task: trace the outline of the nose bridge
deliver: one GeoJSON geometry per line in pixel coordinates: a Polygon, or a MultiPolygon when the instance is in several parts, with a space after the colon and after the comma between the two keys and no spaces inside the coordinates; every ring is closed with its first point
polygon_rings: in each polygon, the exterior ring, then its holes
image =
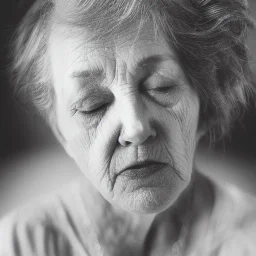
{"type": "Polygon", "coordinates": [[[121,115],[121,120],[122,118],[124,128],[128,131],[138,132],[143,130],[146,128],[148,120],[145,109],[139,101],[138,99],[132,99],[123,102],[124,107],[122,112],[121,115]],[[143,114],[144,111],[144,116],[143,114]]]}
{"type": "Polygon", "coordinates": [[[129,73],[128,69],[127,64],[126,62],[119,59],[117,62],[116,75],[116,84],[118,88],[118,94],[117,96],[122,104],[121,109],[123,113],[127,113],[123,116],[121,112],[121,118],[123,119],[124,123],[126,123],[126,119],[130,118],[129,122],[126,124],[132,124],[136,126],[135,123],[142,125],[141,121],[139,120],[142,118],[143,106],[141,99],[138,94],[138,89],[137,91],[136,85],[133,84],[129,78],[130,73],[129,73]]]}
{"type": "Polygon", "coordinates": [[[136,86],[132,81],[134,79],[129,79],[130,77],[128,69],[125,61],[117,61],[114,91],[118,110],[121,123],[121,130],[119,138],[120,145],[126,146],[127,144],[131,144],[138,145],[144,142],[148,137],[156,135],[154,131],[150,124],[151,120],[150,114],[147,108],[143,102],[138,90],[136,86]]]}

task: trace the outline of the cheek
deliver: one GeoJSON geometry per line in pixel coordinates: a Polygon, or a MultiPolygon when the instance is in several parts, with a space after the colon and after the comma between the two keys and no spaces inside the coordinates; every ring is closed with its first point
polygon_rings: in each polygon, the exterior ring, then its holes
{"type": "Polygon", "coordinates": [[[162,145],[164,146],[169,158],[173,163],[175,167],[185,179],[186,175],[191,172],[193,163],[193,158],[196,144],[199,106],[197,98],[184,98],[173,108],[169,110],[164,111],[160,114],[159,112],[159,118],[158,122],[162,124],[160,127],[162,145]]]}
{"type": "Polygon", "coordinates": [[[84,175],[96,185],[105,178],[110,182],[112,177],[109,176],[109,171],[108,171],[111,159],[116,146],[117,141],[118,129],[117,121],[112,117],[107,115],[102,117],[100,121],[96,118],[92,120],[84,119],[86,118],[79,114],[70,118],[64,118],[65,122],[61,124],[66,128],[63,129],[65,133],[66,145],[69,149],[73,158],[80,168],[84,175]]]}
{"type": "Polygon", "coordinates": [[[191,91],[188,91],[174,109],[175,112],[175,116],[179,124],[180,130],[184,139],[186,143],[195,141],[197,132],[199,113],[199,101],[198,97],[196,93],[190,90],[191,91]]]}
{"type": "Polygon", "coordinates": [[[176,118],[178,122],[180,129],[182,138],[183,138],[185,149],[188,153],[194,152],[195,146],[196,146],[197,136],[198,123],[199,113],[199,104],[197,98],[196,99],[190,98],[186,99],[183,99],[182,103],[182,107],[177,111],[176,118]]]}
{"type": "Polygon", "coordinates": [[[96,129],[95,128],[87,129],[87,127],[77,119],[80,119],[74,116],[72,117],[63,116],[62,118],[59,118],[59,125],[60,131],[62,134],[65,140],[64,145],[69,148],[69,153],[71,150],[72,154],[72,157],[77,157],[77,154],[81,153],[84,151],[88,152],[91,147],[92,141],[94,140],[95,136],[96,129]]]}

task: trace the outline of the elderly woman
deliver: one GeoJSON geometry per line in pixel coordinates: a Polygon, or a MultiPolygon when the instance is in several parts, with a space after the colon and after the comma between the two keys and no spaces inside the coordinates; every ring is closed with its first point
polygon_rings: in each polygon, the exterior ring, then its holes
{"type": "Polygon", "coordinates": [[[208,135],[211,140],[226,133],[238,110],[247,103],[248,96],[255,92],[250,80],[245,39],[248,27],[252,26],[246,2],[241,0],[75,0],[38,0],[29,11],[18,29],[13,51],[13,74],[16,84],[16,91],[32,102],[47,121],[61,144],[77,164],[85,176],[85,180],[76,181],[60,190],[53,195],[12,213],[1,221],[0,230],[0,255],[21,256],[37,255],[44,256],[66,256],[180,255],[212,256],[229,255],[256,255],[255,201],[234,187],[224,184],[216,184],[196,170],[194,157],[198,142],[202,136],[208,135]]]}

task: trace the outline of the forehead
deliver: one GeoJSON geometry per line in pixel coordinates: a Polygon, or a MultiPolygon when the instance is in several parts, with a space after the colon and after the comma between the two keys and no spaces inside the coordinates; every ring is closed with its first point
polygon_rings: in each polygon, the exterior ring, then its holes
{"type": "Polygon", "coordinates": [[[127,30],[124,35],[118,35],[108,40],[98,38],[98,40],[91,40],[93,35],[85,29],[81,30],[69,29],[63,25],[56,25],[53,27],[49,42],[49,54],[53,70],[54,69],[62,69],[67,76],[74,68],[79,69],[87,68],[87,65],[100,65],[105,67],[106,62],[111,63],[111,62],[115,63],[118,59],[126,62],[128,67],[136,64],[139,59],[153,55],[173,55],[175,58],[175,53],[171,46],[167,44],[162,36],[157,36],[150,22],[141,27],[136,26],[127,30]]]}

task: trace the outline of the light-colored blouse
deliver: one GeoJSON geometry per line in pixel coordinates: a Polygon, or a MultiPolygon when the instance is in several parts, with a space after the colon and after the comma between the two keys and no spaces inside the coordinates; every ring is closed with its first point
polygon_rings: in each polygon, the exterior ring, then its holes
{"type": "MultiPolygon", "coordinates": [[[[3,218],[0,223],[0,256],[121,256],[136,255],[136,249],[139,239],[134,227],[135,225],[132,220],[128,220],[127,215],[114,209],[97,191],[84,181],[74,181],[53,194],[37,200],[31,204],[27,205],[3,218]]],[[[199,243],[191,247],[192,250],[183,253],[163,250],[160,256],[170,255],[195,256],[256,256],[256,200],[230,184],[217,184],[207,178],[203,179],[214,187],[214,201],[208,226],[199,243]]],[[[204,192],[200,191],[196,197],[204,197],[204,192]]],[[[168,245],[168,235],[164,235],[166,228],[162,232],[168,245]]],[[[157,254],[148,252],[143,255],[155,255],[157,254]]],[[[155,232],[153,227],[149,232],[155,232]]],[[[193,234],[192,229],[187,234],[193,234]]],[[[168,227],[167,221],[164,226],[168,227]]],[[[193,228],[193,224],[188,226],[193,228]]],[[[152,242],[149,238],[148,243],[152,242]]]]}

